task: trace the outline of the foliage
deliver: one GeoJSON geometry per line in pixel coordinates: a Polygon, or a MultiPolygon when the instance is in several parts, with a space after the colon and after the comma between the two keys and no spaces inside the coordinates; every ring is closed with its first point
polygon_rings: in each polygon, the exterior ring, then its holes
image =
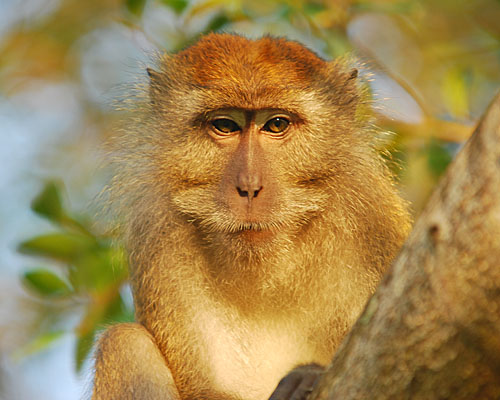
{"type": "MultiPolygon", "coordinates": [[[[47,259],[60,268],[56,270],[41,267],[30,269],[23,274],[22,280],[27,290],[34,295],[51,302],[65,302],[64,314],[72,310],[76,313],[83,303],[85,311],[75,331],[77,336],[76,363],[78,371],[89,353],[96,331],[105,324],[120,320],[133,320],[132,312],[123,301],[121,291],[127,280],[126,260],[121,248],[112,245],[111,239],[93,232],[87,220],[70,215],[62,203],[60,186],[54,182],[47,182],[40,194],[32,201],[32,210],[53,223],[57,231],[36,236],[21,243],[18,250],[22,253],[47,259]]],[[[64,332],[60,330],[43,332],[21,352],[28,353],[40,350],[49,345],[64,332]]]]}

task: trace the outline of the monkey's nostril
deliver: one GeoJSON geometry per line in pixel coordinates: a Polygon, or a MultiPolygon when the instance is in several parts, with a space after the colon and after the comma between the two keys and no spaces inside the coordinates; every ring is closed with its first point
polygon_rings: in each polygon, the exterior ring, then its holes
{"type": "Polygon", "coordinates": [[[260,187],[260,188],[254,191],[254,196],[252,197],[256,198],[262,189],[262,187],[260,187]]]}
{"type": "Polygon", "coordinates": [[[242,190],[238,187],[237,186],[237,190],[240,197],[248,197],[249,194],[248,191],[242,190]]]}

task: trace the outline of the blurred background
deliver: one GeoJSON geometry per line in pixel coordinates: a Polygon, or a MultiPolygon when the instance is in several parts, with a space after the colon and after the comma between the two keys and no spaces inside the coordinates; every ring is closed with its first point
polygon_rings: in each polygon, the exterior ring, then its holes
{"type": "Polygon", "coordinates": [[[118,117],[111,104],[123,90],[121,85],[143,76],[154,49],[180,50],[206,31],[228,31],[256,37],[267,33],[299,40],[327,59],[348,53],[356,55],[362,66],[362,75],[369,80],[374,96],[373,107],[378,126],[395,134],[386,136],[385,143],[395,161],[403,195],[411,201],[413,214],[417,217],[440,175],[472,131],[478,119],[500,87],[500,0],[86,0],[0,0],[0,395],[0,399],[80,399],[89,381],[89,351],[96,332],[111,322],[132,320],[133,310],[122,248],[111,247],[111,238],[99,226],[95,198],[102,189],[110,172],[101,167],[103,156],[102,144],[112,133],[113,121],[118,117]]]}

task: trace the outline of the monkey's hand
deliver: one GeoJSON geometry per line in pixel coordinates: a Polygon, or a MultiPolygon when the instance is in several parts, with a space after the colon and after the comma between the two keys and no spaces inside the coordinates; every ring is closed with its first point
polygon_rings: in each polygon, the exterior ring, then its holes
{"type": "Polygon", "coordinates": [[[281,380],[269,400],[306,400],[314,387],[324,372],[324,368],[316,364],[310,364],[301,366],[294,369],[281,380]]]}
{"type": "Polygon", "coordinates": [[[170,371],[163,356],[158,348],[152,335],[141,325],[137,323],[124,323],[112,326],[100,337],[95,357],[95,373],[92,400],[108,400],[112,399],[129,400],[181,400],[170,371]]]}

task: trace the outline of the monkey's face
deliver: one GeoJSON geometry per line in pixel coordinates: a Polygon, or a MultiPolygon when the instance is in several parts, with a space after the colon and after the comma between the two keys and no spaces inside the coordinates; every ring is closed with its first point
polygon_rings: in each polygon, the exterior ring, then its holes
{"type": "Polygon", "coordinates": [[[335,153],[338,157],[343,150],[342,141],[334,139],[330,119],[315,119],[315,114],[311,110],[310,119],[304,119],[302,111],[292,107],[268,108],[257,108],[226,107],[214,109],[186,121],[186,129],[170,135],[162,150],[161,177],[158,181],[165,183],[173,206],[204,234],[209,235],[209,243],[221,243],[241,249],[271,248],[273,243],[282,242],[283,235],[290,237],[299,234],[300,230],[321,213],[331,199],[332,179],[339,179],[341,165],[334,160],[335,153]]]}
{"type": "Polygon", "coordinates": [[[304,122],[299,115],[289,110],[272,108],[258,109],[222,108],[213,110],[197,118],[189,136],[182,138],[182,143],[175,141],[168,151],[168,162],[163,169],[173,202],[180,211],[188,216],[207,233],[218,233],[237,238],[254,246],[260,242],[272,240],[277,233],[297,226],[297,222],[305,219],[308,212],[315,212],[321,207],[304,192],[304,185],[293,178],[300,168],[289,149],[297,139],[304,122]]]}
{"type": "Polygon", "coordinates": [[[209,36],[194,46],[165,61],[161,72],[151,71],[151,130],[155,131],[155,163],[159,175],[157,181],[164,186],[173,207],[204,234],[210,235],[210,243],[214,243],[214,234],[232,246],[254,248],[267,245],[283,235],[296,235],[332,201],[332,190],[351,169],[345,167],[346,153],[351,151],[353,139],[349,138],[355,130],[353,98],[349,74],[340,70],[331,73],[331,65],[296,43],[266,38],[254,42],[240,37],[218,37],[221,43],[212,43],[209,36]]]}

